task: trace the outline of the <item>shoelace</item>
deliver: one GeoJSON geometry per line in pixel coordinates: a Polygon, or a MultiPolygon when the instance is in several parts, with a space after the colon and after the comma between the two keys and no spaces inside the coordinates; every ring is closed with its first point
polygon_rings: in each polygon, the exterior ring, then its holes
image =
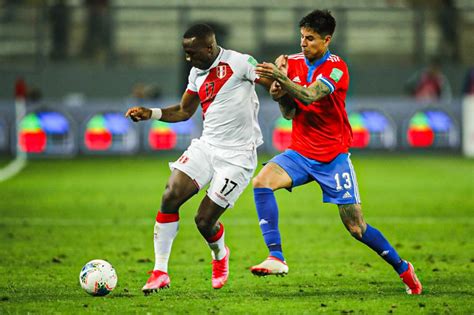
{"type": "Polygon", "coordinates": [[[212,261],[213,269],[214,270],[222,274],[222,273],[226,272],[225,263],[220,263],[220,261],[216,260],[214,260],[212,261]]]}

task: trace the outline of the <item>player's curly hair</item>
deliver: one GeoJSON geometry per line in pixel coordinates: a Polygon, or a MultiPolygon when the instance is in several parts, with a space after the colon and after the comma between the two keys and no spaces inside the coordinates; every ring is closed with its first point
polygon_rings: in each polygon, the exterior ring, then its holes
{"type": "Polygon", "coordinates": [[[183,38],[191,38],[195,37],[201,39],[203,39],[213,35],[215,35],[215,33],[211,26],[208,26],[210,25],[203,23],[199,23],[201,24],[196,24],[192,26],[184,33],[183,38]]]}
{"type": "Polygon", "coordinates": [[[335,19],[331,14],[330,10],[315,10],[310,13],[301,19],[299,23],[299,27],[309,28],[313,30],[322,36],[330,35],[332,36],[336,27],[336,23],[335,19]]]}

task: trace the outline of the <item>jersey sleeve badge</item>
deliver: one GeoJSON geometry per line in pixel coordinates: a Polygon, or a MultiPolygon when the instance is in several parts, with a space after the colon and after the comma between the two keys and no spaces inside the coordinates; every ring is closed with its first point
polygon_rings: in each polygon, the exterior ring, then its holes
{"type": "Polygon", "coordinates": [[[330,74],[330,78],[334,80],[337,83],[341,78],[344,72],[337,68],[333,68],[330,74]]]}
{"type": "Polygon", "coordinates": [[[248,63],[254,66],[257,66],[258,63],[256,59],[251,56],[250,55],[247,61],[248,63]]]}

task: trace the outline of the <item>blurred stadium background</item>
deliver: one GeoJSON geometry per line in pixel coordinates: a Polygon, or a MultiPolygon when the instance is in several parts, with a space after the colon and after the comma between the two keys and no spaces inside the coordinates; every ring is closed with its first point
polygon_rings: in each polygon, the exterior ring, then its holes
{"type": "MultiPolygon", "coordinates": [[[[191,138],[199,135],[201,126],[199,113],[187,123],[171,125],[159,122],[135,125],[120,117],[128,106],[142,104],[158,107],[176,102],[185,88],[188,70],[180,46],[183,31],[192,23],[206,22],[215,27],[220,44],[227,48],[251,54],[259,60],[271,61],[281,53],[299,52],[298,20],[315,7],[332,9],[338,23],[331,50],[345,59],[350,66],[351,84],[347,105],[355,135],[354,148],[382,150],[405,150],[413,148],[430,148],[460,152],[462,145],[462,105],[464,96],[470,93],[469,73],[474,65],[474,4],[470,0],[447,1],[386,0],[370,1],[287,1],[191,1],[57,0],[53,1],[25,0],[2,0],[0,4],[0,151],[2,155],[11,155],[16,148],[13,88],[19,77],[27,83],[27,111],[18,128],[22,149],[32,156],[74,156],[84,154],[127,154],[181,150],[186,147],[191,138]],[[418,98],[410,94],[410,78],[430,65],[435,60],[448,83],[442,95],[427,95],[418,98]]],[[[260,117],[266,142],[261,151],[273,153],[286,147],[291,125],[280,119],[277,107],[269,100],[265,91],[259,91],[262,104],[260,117]]]]}

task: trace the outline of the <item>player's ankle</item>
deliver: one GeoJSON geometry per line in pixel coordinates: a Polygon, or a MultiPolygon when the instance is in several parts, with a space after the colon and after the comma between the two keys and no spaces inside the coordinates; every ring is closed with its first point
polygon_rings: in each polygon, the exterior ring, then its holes
{"type": "Polygon", "coordinates": [[[392,266],[399,275],[408,270],[408,264],[405,260],[401,260],[399,263],[399,264],[392,266]]]}
{"type": "Polygon", "coordinates": [[[269,256],[271,256],[277,258],[282,261],[285,261],[282,251],[270,251],[269,256]]]}

